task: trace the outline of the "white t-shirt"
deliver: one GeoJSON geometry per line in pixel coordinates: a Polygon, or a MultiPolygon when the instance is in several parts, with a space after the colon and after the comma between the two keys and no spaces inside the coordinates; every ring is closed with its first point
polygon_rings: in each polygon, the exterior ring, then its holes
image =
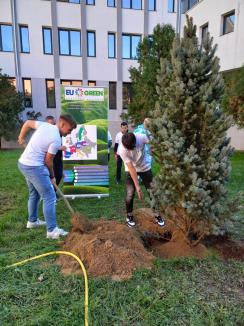
{"type": "Polygon", "coordinates": [[[45,156],[47,152],[51,154],[55,155],[61,146],[61,138],[58,127],[49,123],[36,121],[36,130],[29,142],[24,151],[19,159],[19,162],[24,165],[31,166],[41,166],[45,164],[44,159],[45,161],[45,156]]]}
{"type": "Polygon", "coordinates": [[[126,163],[132,163],[136,170],[136,172],[145,172],[151,169],[151,165],[150,162],[148,162],[145,150],[145,146],[149,141],[148,137],[144,134],[138,134],[140,133],[136,134],[135,133],[136,141],[136,146],[133,150],[129,150],[124,147],[122,143],[119,145],[118,149],[118,153],[124,162],[125,164],[125,171],[128,172],[128,168],[126,163]]]}
{"type": "Polygon", "coordinates": [[[116,134],[115,143],[118,143],[120,145],[122,141],[122,139],[123,133],[121,132],[119,132],[116,134]]]}

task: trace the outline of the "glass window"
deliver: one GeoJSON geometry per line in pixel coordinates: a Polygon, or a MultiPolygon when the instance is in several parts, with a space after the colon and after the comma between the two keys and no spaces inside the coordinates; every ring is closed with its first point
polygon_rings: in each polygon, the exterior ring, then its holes
{"type": "Polygon", "coordinates": [[[115,42],[115,33],[108,33],[108,58],[114,58],[116,57],[115,42]]]}
{"type": "Polygon", "coordinates": [[[175,12],[175,0],[168,0],[168,12],[173,13],[175,12]]]}
{"type": "Polygon", "coordinates": [[[90,57],[95,57],[96,55],[96,51],[95,36],[95,32],[93,31],[87,31],[87,56],[90,57]]]}
{"type": "Polygon", "coordinates": [[[44,54],[51,54],[53,53],[52,44],[52,32],[51,28],[49,28],[43,27],[42,32],[43,30],[43,50],[44,54]]]}
{"type": "Polygon", "coordinates": [[[86,0],[86,4],[89,5],[95,5],[95,0],[86,0]]]}
{"type": "Polygon", "coordinates": [[[148,10],[151,11],[155,11],[156,9],[156,3],[155,2],[157,1],[153,0],[148,0],[148,10]]]}
{"type": "Polygon", "coordinates": [[[110,7],[115,7],[116,6],[115,1],[116,0],[107,0],[107,6],[110,7]]]}
{"type": "Polygon", "coordinates": [[[205,25],[201,27],[201,41],[204,42],[206,40],[208,32],[208,24],[205,24],[205,25]]]}
{"type": "Polygon", "coordinates": [[[21,51],[23,53],[28,53],[30,52],[29,43],[29,38],[28,27],[26,26],[19,26],[20,34],[21,51]]]}
{"type": "Polygon", "coordinates": [[[88,81],[88,86],[96,86],[96,81],[90,81],[92,80],[88,81]]]}
{"type": "Polygon", "coordinates": [[[46,90],[47,106],[49,108],[54,108],[56,107],[55,92],[55,83],[53,79],[49,79],[51,80],[46,80],[46,90]]]}
{"type": "Polygon", "coordinates": [[[66,86],[82,86],[83,84],[82,80],[61,80],[61,85],[66,86]]]}
{"type": "Polygon", "coordinates": [[[32,92],[31,79],[24,78],[22,79],[23,83],[23,87],[24,99],[24,106],[27,107],[32,107],[32,92]]]}
{"type": "Polygon", "coordinates": [[[235,11],[232,12],[223,16],[223,34],[226,34],[234,31],[235,15],[235,11]]]}
{"type": "Polygon", "coordinates": [[[81,54],[81,46],[80,35],[80,31],[68,30],[59,30],[59,52],[61,55],[65,55],[80,56],[81,54]]]}
{"type": "Polygon", "coordinates": [[[131,83],[123,83],[123,110],[127,110],[132,98],[132,87],[131,83]]]}
{"type": "Polygon", "coordinates": [[[117,95],[116,94],[116,82],[109,82],[109,109],[112,110],[116,110],[117,107],[116,102],[117,95]]]}
{"type": "Polygon", "coordinates": [[[2,24],[0,26],[0,51],[10,52],[13,51],[13,46],[12,29],[12,25],[8,25],[2,24]]]}
{"type": "Polygon", "coordinates": [[[136,59],[137,57],[137,48],[141,40],[141,36],[137,35],[124,35],[126,34],[122,35],[122,57],[125,59],[136,59]]]}
{"type": "Polygon", "coordinates": [[[122,0],[122,8],[129,9],[142,9],[142,0],[122,0]]]}
{"type": "Polygon", "coordinates": [[[58,0],[59,2],[63,2],[74,3],[79,4],[80,2],[80,0],[58,0]]]}

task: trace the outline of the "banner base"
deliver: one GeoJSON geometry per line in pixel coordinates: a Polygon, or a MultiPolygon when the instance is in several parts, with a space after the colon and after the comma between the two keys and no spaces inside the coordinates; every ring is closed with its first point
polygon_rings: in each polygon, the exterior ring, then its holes
{"type": "Polygon", "coordinates": [[[109,194],[78,194],[76,195],[63,195],[67,198],[71,198],[73,200],[77,198],[96,198],[100,199],[105,197],[109,197],[109,194]]]}

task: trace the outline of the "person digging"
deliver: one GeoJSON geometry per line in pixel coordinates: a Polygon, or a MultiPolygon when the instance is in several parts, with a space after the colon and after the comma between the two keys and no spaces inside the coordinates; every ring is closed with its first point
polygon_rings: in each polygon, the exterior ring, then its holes
{"type": "MultiPolygon", "coordinates": [[[[123,135],[121,144],[119,145],[118,152],[123,161],[125,166],[126,178],[126,211],[127,215],[126,219],[128,227],[134,227],[136,224],[133,215],[133,203],[136,190],[139,199],[142,199],[142,192],[138,182],[138,176],[141,178],[142,182],[148,192],[150,188],[153,177],[152,173],[151,166],[146,157],[145,148],[145,144],[149,143],[148,137],[144,134],[136,134],[129,132],[123,135]]],[[[165,223],[164,219],[153,209],[155,218],[155,221],[159,226],[164,227],[165,223]]]]}

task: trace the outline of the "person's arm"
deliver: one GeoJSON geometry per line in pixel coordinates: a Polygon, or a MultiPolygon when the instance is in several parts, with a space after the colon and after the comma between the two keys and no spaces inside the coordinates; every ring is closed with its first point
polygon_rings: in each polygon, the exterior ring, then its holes
{"type": "Polygon", "coordinates": [[[115,155],[117,155],[118,145],[120,144],[116,143],[115,143],[114,147],[114,151],[115,155]]]}
{"type": "Polygon", "coordinates": [[[45,161],[44,159],[45,164],[47,167],[49,171],[50,178],[53,184],[54,183],[56,182],[54,174],[53,165],[53,159],[55,155],[47,152],[45,156],[45,161]]]}
{"type": "Polygon", "coordinates": [[[131,177],[134,183],[136,190],[139,199],[142,199],[143,195],[140,187],[138,181],[137,173],[135,169],[135,168],[131,162],[129,162],[125,164],[127,165],[127,166],[131,177]]]}
{"type": "Polygon", "coordinates": [[[26,120],[21,129],[20,133],[18,137],[18,142],[21,146],[24,142],[24,140],[26,135],[30,129],[37,129],[38,127],[38,125],[36,121],[32,120],[26,120]]]}

